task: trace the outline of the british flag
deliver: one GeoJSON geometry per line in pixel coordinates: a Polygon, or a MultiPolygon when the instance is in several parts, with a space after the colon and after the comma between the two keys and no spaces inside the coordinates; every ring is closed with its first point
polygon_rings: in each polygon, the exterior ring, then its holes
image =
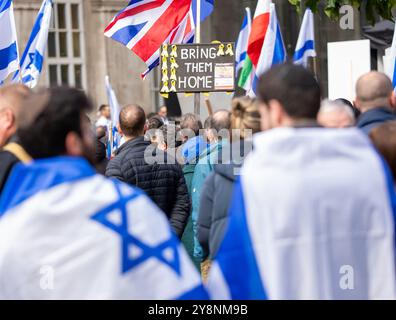
{"type": "MultiPolygon", "coordinates": [[[[142,75],[143,79],[155,66],[159,65],[159,48],[164,43],[172,44],[185,43],[190,43],[194,40],[196,16],[197,0],[133,0],[129,2],[128,6],[117,14],[105,30],[105,36],[121,43],[131,50],[145,62],[148,68],[142,75]]],[[[201,0],[201,21],[211,14],[213,8],[214,0],[201,0]]]]}

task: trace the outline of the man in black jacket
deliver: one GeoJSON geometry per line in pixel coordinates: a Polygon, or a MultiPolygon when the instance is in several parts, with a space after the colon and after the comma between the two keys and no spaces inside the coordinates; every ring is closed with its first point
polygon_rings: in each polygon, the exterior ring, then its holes
{"type": "Polygon", "coordinates": [[[0,194],[14,165],[19,162],[22,161],[26,162],[30,160],[30,157],[17,142],[16,132],[17,130],[18,124],[21,120],[22,113],[21,106],[23,102],[31,93],[30,89],[23,85],[15,84],[0,88],[0,194]]]}
{"type": "Polygon", "coordinates": [[[379,72],[373,71],[362,76],[358,81],[356,87],[356,97],[355,106],[362,112],[357,123],[357,127],[367,134],[369,134],[371,130],[385,122],[396,120],[396,116],[392,108],[396,108],[396,98],[394,94],[392,82],[385,74],[379,72]]]}
{"type": "Polygon", "coordinates": [[[144,136],[144,131],[146,120],[144,111],[141,107],[134,105],[128,105],[122,109],[120,113],[119,130],[125,137],[126,142],[120,147],[115,156],[109,163],[106,170],[106,176],[116,178],[122,181],[141,188],[167,215],[174,230],[178,237],[181,238],[189,215],[191,206],[187,188],[181,167],[165,153],[153,147],[149,141],[145,141],[144,136]]]}

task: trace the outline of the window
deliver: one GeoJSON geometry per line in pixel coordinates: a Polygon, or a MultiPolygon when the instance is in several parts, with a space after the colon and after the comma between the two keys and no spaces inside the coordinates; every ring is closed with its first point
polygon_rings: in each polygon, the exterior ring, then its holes
{"type": "Polygon", "coordinates": [[[48,84],[52,86],[57,85],[67,85],[74,86],[81,89],[85,87],[84,48],[82,12],[82,0],[55,0],[50,30],[48,38],[47,63],[47,76],[48,84]]]}

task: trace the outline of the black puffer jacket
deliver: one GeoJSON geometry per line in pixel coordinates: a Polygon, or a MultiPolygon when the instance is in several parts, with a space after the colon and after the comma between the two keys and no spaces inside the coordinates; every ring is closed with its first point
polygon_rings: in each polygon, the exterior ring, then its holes
{"type": "MultiPolygon", "coordinates": [[[[243,160],[252,149],[252,143],[247,141],[243,145],[235,144],[231,146],[241,159],[237,161],[222,159],[229,164],[220,164],[214,165],[214,172],[206,179],[203,187],[201,193],[197,232],[199,241],[203,249],[204,255],[204,259],[208,257],[212,260],[218,251],[224,237],[228,223],[228,213],[231,202],[234,184],[239,175],[243,160]]],[[[227,148],[231,158],[233,153],[227,148]]]]}
{"type": "Polygon", "coordinates": [[[127,142],[119,148],[116,156],[107,164],[106,177],[112,177],[142,189],[166,214],[175,232],[180,238],[182,235],[189,216],[191,205],[190,199],[181,167],[166,154],[157,149],[142,137],[139,137],[127,142]],[[151,154],[150,160],[145,159],[145,153],[151,154]]]}

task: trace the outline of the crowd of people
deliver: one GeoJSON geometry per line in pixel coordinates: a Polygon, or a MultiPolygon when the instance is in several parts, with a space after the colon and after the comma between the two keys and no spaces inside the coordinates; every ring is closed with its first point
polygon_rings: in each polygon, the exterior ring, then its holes
{"type": "Polygon", "coordinates": [[[396,298],[395,239],[396,195],[396,98],[392,83],[386,75],[373,71],[362,76],[356,84],[356,98],[353,103],[345,99],[323,100],[321,89],[315,77],[305,68],[284,63],[267,71],[260,79],[257,100],[246,97],[234,98],[230,106],[215,112],[205,119],[193,114],[185,114],[180,118],[168,118],[166,106],[148,116],[140,105],[125,105],[120,112],[117,130],[122,139],[119,147],[108,160],[107,153],[112,120],[109,105],[100,106],[97,122],[91,121],[93,104],[84,92],[70,88],[47,88],[34,92],[22,85],[16,84],[0,87],[0,298],[33,299],[49,298],[200,299],[208,297],[218,299],[356,299],[396,298]],[[53,284],[42,284],[47,275],[43,267],[53,268],[53,284]],[[345,266],[353,268],[351,275],[343,273],[345,266]]]}

